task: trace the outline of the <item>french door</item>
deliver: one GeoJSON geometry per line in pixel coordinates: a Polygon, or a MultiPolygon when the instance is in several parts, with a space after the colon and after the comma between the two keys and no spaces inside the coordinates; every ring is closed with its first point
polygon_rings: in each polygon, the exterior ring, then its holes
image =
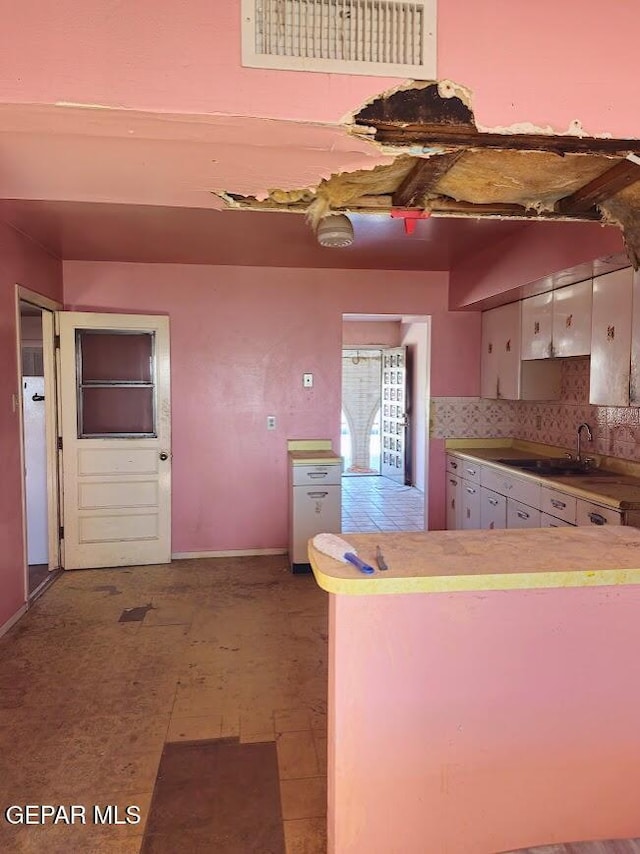
{"type": "Polygon", "coordinates": [[[381,475],[403,484],[405,483],[405,464],[407,415],[406,410],[406,347],[401,347],[383,349],[382,354],[382,380],[381,385],[382,395],[381,440],[381,475]]]}

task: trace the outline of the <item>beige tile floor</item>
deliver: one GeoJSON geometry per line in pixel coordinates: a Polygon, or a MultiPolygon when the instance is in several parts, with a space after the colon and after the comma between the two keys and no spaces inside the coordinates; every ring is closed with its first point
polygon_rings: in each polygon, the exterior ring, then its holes
{"type": "Polygon", "coordinates": [[[132,854],[139,851],[162,748],[166,741],[238,736],[242,742],[276,740],[287,854],[323,854],[326,850],[326,766],[327,598],[310,576],[291,576],[285,557],[271,557],[181,561],[173,565],[64,573],[0,643],[0,805],[27,804],[75,804],[87,807],[87,825],[9,826],[0,813],[0,852],[67,852],[132,854]],[[91,824],[90,808],[95,804],[139,805],[143,816],[141,824],[103,827],[91,824]],[[143,622],[117,622],[125,609],[152,604],[143,622]]]}

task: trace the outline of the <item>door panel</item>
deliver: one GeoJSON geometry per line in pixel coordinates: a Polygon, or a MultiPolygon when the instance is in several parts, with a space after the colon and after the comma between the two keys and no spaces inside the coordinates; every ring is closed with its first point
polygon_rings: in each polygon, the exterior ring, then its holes
{"type": "Polygon", "coordinates": [[[167,317],[63,312],[59,314],[63,457],[64,565],[66,569],[160,563],[170,561],[170,501],[171,477],[169,367],[169,325],[167,317]]]}
{"type": "Polygon", "coordinates": [[[406,405],[406,347],[387,348],[382,351],[382,413],[381,422],[381,474],[400,483],[405,484],[405,458],[406,448],[405,433],[407,424],[406,405]]]}

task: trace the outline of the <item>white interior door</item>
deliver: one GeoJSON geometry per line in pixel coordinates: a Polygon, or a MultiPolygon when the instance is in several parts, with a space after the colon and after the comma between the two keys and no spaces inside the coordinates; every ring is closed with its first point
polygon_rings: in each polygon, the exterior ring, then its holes
{"type": "Polygon", "coordinates": [[[157,316],[59,312],[63,506],[64,568],[69,569],[161,563],[170,561],[171,484],[169,318],[157,316]]]}
{"type": "Polygon", "coordinates": [[[406,347],[401,347],[382,349],[382,372],[381,462],[381,474],[404,485],[405,479],[405,433],[407,424],[406,405],[406,347]]]}

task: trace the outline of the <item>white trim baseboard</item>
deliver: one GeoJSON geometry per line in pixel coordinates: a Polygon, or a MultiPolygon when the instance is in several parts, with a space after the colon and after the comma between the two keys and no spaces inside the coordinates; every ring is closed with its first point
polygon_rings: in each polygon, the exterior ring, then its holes
{"type": "Polygon", "coordinates": [[[288,549],[271,549],[266,549],[232,550],[172,553],[171,557],[173,560],[226,557],[246,557],[253,556],[282,555],[287,554],[288,549]]]}
{"type": "Polygon", "coordinates": [[[9,631],[13,626],[26,612],[28,607],[26,602],[19,610],[0,627],[0,638],[9,631]]]}

